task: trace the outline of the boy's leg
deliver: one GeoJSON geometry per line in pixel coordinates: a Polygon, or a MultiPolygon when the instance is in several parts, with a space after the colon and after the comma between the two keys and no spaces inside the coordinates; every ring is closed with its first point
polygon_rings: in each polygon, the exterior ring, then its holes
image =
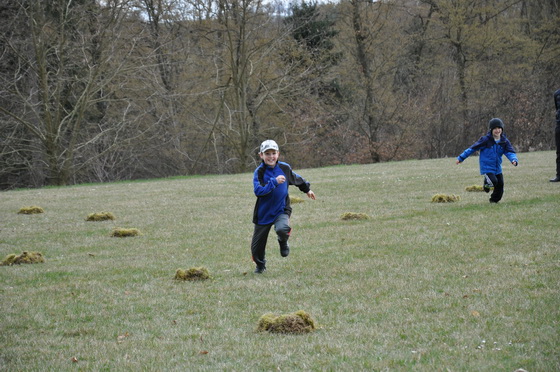
{"type": "Polygon", "coordinates": [[[276,219],[274,223],[276,234],[277,234],[280,247],[280,252],[282,257],[287,257],[289,254],[289,247],[288,240],[291,232],[291,228],[289,225],[289,216],[286,214],[282,214],[276,219]]]}
{"type": "Polygon", "coordinates": [[[484,180],[483,188],[486,193],[487,193],[493,190],[496,179],[495,175],[491,173],[483,174],[484,180]]]}
{"type": "Polygon", "coordinates": [[[253,260],[257,267],[255,272],[262,273],[266,268],[265,250],[268,236],[270,230],[272,225],[260,225],[254,224],[254,231],[251,244],[251,251],[253,260]]]}
{"type": "Polygon", "coordinates": [[[502,198],[504,191],[504,183],[503,174],[498,174],[496,175],[495,176],[494,189],[491,195],[490,200],[491,203],[498,203],[502,198]]]}

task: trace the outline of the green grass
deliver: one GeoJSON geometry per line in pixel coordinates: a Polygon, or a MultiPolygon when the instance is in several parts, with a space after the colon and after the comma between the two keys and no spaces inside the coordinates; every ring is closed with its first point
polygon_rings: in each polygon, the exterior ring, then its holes
{"type": "MultiPolygon", "coordinates": [[[[547,182],[555,174],[553,152],[520,153],[520,167],[504,166],[506,192],[500,204],[489,204],[487,194],[466,192],[464,187],[482,182],[476,157],[456,166],[453,158],[296,170],[310,181],[319,200],[294,204],[290,257],[282,259],[273,235],[269,236],[267,273],[254,275],[249,246],[253,227],[251,221],[255,198],[252,193],[252,174],[181,178],[4,192],[0,194],[0,257],[26,250],[43,252],[45,264],[0,267],[0,371],[73,371],[77,370],[142,371],[194,370],[198,371],[405,370],[498,371],[551,371],[560,369],[560,185],[547,182]],[[285,314],[301,310],[308,311],[320,328],[306,335],[281,335],[256,332],[258,320],[264,313],[285,314]],[[202,266],[209,269],[212,280],[189,282],[173,280],[176,270],[202,266]],[[109,235],[115,227],[140,229],[142,236],[115,239],[109,235]],[[115,221],[87,222],[86,215],[102,211],[114,213],[115,221]],[[430,203],[436,193],[461,195],[457,203],[430,203]],[[46,212],[39,215],[20,215],[17,211],[25,205],[40,205],[46,212]],[[372,218],[362,221],[341,221],[344,212],[364,213],[372,218]]],[[[290,189],[294,196],[305,196],[296,189],[290,189]]]]}

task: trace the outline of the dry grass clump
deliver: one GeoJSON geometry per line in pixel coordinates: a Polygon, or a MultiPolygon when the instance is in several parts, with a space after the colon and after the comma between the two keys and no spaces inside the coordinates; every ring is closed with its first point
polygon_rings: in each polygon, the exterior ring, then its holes
{"type": "Polygon", "coordinates": [[[264,314],[259,320],[257,328],[257,331],[262,332],[266,331],[271,333],[294,334],[299,334],[308,333],[316,329],[316,326],[314,321],[308,313],[302,310],[300,310],[294,313],[277,316],[271,313],[264,314]]]}
{"type": "Polygon", "coordinates": [[[23,264],[44,263],[45,261],[43,255],[39,252],[32,252],[24,251],[21,255],[11,254],[7,255],[1,263],[0,266],[7,266],[23,264]]]}
{"type": "Polygon", "coordinates": [[[371,218],[366,214],[364,213],[356,213],[350,212],[346,212],[342,214],[340,218],[343,220],[367,220],[371,218]]]}
{"type": "Polygon", "coordinates": [[[451,194],[450,195],[444,194],[437,194],[432,197],[432,203],[447,203],[456,202],[460,200],[460,196],[451,194]]]}
{"type": "Polygon", "coordinates": [[[210,277],[208,269],[204,267],[195,267],[187,270],[187,271],[180,269],[177,270],[174,279],[179,280],[186,280],[190,281],[211,279],[210,277]]]}
{"type": "Polygon", "coordinates": [[[37,214],[44,213],[44,209],[38,206],[26,206],[28,207],[23,207],[19,210],[18,214],[37,214]]]}
{"type": "Polygon", "coordinates": [[[293,204],[302,203],[306,201],[304,199],[300,197],[290,196],[290,203],[293,204]]]}
{"type": "Polygon", "coordinates": [[[479,185],[471,185],[466,187],[465,190],[469,192],[483,192],[484,190],[483,186],[479,185]]]}
{"type": "Polygon", "coordinates": [[[139,230],[135,228],[114,228],[111,234],[112,237],[130,237],[137,236],[141,234],[139,230]]]}
{"type": "Polygon", "coordinates": [[[115,220],[115,216],[110,212],[100,212],[98,213],[93,213],[89,214],[86,218],[86,221],[98,221],[115,220]]]}

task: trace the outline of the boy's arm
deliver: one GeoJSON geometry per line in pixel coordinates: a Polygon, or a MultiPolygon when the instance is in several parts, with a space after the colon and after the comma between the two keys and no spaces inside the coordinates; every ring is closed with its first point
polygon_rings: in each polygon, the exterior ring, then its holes
{"type": "Polygon", "coordinates": [[[483,136],[476,142],[457,157],[457,164],[461,163],[473,153],[481,148],[485,145],[487,138],[487,136],[483,136]]]}
{"type": "Polygon", "coordinates": [[[518,165],[518,159],[515,152],[505,152],[504,154],[513,165],[516,166],[518,165]]]}
{"type": "Polygon", "coordinates": [[[518,159],[516,155],[516,152],[514,148],[511,144],[509,140],[506,140],[504,154],[513,165],[517,166],[518,164],[518,159]]]}
{"type": "Polygon", "coordinates": [[[258,169],[254,174],[253,182],[254,188],[254,193],[257,197],[264,196],[270,193],[274,190],[278,184],[276,178],[272,178],[266,183],[261,183],[261,179],[260,181],[259,179],[258,169]]]}
{"type": "Polygon", "coordinates": [[[289,185],[293,185],[299,188],[302,192],[307,194],[311,191],[310,187],[310,183],[308,182],[302,177],[296,173],[286,164],[282,164],[281,167],[282,170],[286,176],[289,185]]]}
{"type": "Polygon", "coordinates": [[[459,164],[461,163],[475,151],[471,149],[473,148],[469,148],[467,149],[457,157],[457,159],[456,163],[459,164]]]}
{"type": "Polygon", "coordinates": [[[296,173],[292,171],[290,172],[291,176],[289,177],[290,183],[291,184],[299,188],[302,192],[307,194],[311,191],[310,187],[310,183],[308,182],[302,177],[296,173]]]}

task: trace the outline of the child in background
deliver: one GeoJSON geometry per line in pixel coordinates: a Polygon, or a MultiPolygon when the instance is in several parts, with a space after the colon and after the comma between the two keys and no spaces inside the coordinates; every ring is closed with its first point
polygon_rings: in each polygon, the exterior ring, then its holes
{"type": "Polygon", "coordinates": [[[289,253],[288,239],[291,231],[289,224],[289,218],[292,211],[288,191],[288,185],[295,185],[310,198],[315,200],[315,194],[311,190],[308,182],[292,170],[289,164],[277,161],[280,153],[277,143],[272,140],[266,140],[261,144],[259,155],[263,162],[255,169],[253,180],[254,192],[257,197],[253,218],[254,230],[251,246],[252,258],[256,265],[255,273],[263,273],[266,269],[265,249],[270,228],[274,225],[280,248],[281,257],[287,257],[289,253]]]}
{"type": "Polygon", "coordinates": [[[502,198],[504,190],[504,181],[502,171],[502,156],[505,155],[511,162],[514,166],[518,166],[518,161],[515,150],[503,132],[505,126],[500,118],[494,118],[489,121],[489,132],[461,154],[457,157],[456,164],[460,164],[469,156],[476,151],[480,151],[479,160],[480,170],[480,174],[484,176],[484,189],[487,193],[493,190],[489,200],[492,203],[498,203],[502,198]]]}

